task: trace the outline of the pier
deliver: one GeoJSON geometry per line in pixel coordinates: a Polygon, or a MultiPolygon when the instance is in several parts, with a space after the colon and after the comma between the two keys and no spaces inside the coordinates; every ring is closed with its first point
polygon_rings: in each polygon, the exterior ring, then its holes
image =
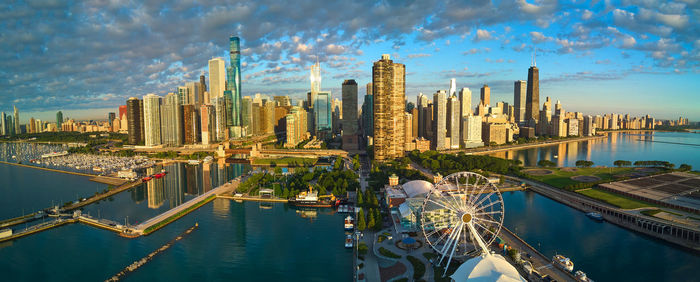
{"type": "Polygon", "coordinates": [[[248,201],[267,202],[271,202],[286,203],[289,201],[286,199],[264,198],[259,197],[243,196],[236,196],[220,195],[216,197],[219,198],[228,199],[233,200],[248,201]]]}
{"type": "Polygon", "coordinates": [[[10,241],[18,238],[30,235],[46,230],[56,227],[64,225],[69,223],[73,223],[77,222],[77,219],[68,219],[58,218],[58,219],[34,225],[22,230],[7,237],[0,238],[0,242],[10,241]]]}
{"type": "Polygon", "coordinates": [[[90,177],[92,178],[90,180],[101,183],[112,184],[104,181],[124,181],[123,179],[115,177],[107,176],[101,176],[93,174],[82,173],[56,169],[49,168],[36,166],[17,163],[2,161],[0,161],[0,164],[4,164],[17,166],[42,170],[67,174],[90,177]]]}
{"type": "Polygon", "coordinates": [[[108,192],[99,194],[86,199],[87,200],[77,202],[70,205],[62,209],[69,211],[80,208],[84,206],[88,205],[106,198],[122,192],[132,188],[143,183],[139,180],[128,183],[110,190],[108,192]]]}

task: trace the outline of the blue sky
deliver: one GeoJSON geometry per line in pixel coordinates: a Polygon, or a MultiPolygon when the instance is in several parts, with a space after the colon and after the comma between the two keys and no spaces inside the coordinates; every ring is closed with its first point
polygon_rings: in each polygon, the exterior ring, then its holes
{"type": "Polygon", "coordinates": [[[371,80],[371,66],[384,52],[406,66],[407,100],[414,101],[419,92],[430,94],[449,87],[449,78],[456,77],[458,87],[470,87],[475,101],[484,82],[492,88],[492,101],[513,102],[513,80],[526,80],[534,49],[540,74],[541,100],[548,96],[561,102],[566,110],[594,114],[614,112],[636,115],[650,114],[663,119],[683,116],[700,121],[700,23],[700,1],[579,1],[573,2],[539,1],[295,1],[292,6],[280,1],[133,1],[74,1],[36,0],[0,3],[0,110],[11,113],[12,105],[20,107],[23,123],[31,116],[52,120],[57,109],[74,118],[103,118],[129,97],[154,93],[163,95],[206,72],[207,60],[216,56],[227,57],[228,35],[241,36],[243,94],[289,95],[298,99],[309,89],[308,68],[318,58],[322,66],[322,88],[338,94],[343,79],[353,78],[363,85],[371,80]]]}

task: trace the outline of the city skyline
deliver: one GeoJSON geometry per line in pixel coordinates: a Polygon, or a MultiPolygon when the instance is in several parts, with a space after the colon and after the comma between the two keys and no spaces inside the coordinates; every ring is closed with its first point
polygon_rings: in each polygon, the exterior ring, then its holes
{"type": "MultiPolygon", "coordinates": [[[[241,40],[241,80],[245,85],[240,96],[251,96],[259,92],[270,96],[287,95],[300,100],[308,91],[308,69],[317,59],[321,62],[324,80],[321,89],[339,94],[344,79],[354,79],[362,86],[371,80],[371,63],[379,54],[387,53],[406,65],[406,99],[413,102],[420,91],[429,96],[437,90],[448,89],[450,78],[457,78],[457,89],[468,86],[473,92],[485,83],[492,88],[492,103],[500,101],[513,102],[513,81],[526,80],[533,50],[537,50],[537,66],[540,70],[540,100],[548,96],[565,102],[570,110],[593,114],[616,112],[636,115],[651,114],[660,119],[673,119],[683,115],[698,121],[700,101],[694,96],[693,79],[697,76],[700,41],[697,37],[697,19],[693,17],[692,4],[597,3],[591,4],[501,3],[495,15],[470,15],[493,7],[465,7],[457,2],[434,5],[427,2],[401,7],[383,7],[415,15],[414,19],[373,27],[372,20],[383,9],[374,9],[354,25],[349,18],[328,19],[325,29],[315,28],[324,19],[298,20],[293,10],[275,17],[275,4],[240,4],[224,8],[224,12],[248,11],[236,19],[216,21],[217,17],[202,17],[189,24],[161,26],[163,17],[144,19],[141,13],[153,10],[147,6],[125,8],[129,17],[142,20],[151,30],[139,36],[142,41],[160,37],[168,40],[149,45],[124,43],[111,49],[103,46],[119,38],[101,38],[100,44],[67,47],[62,37],[71,36],[86,39],[101,30],[127,37],[137,28],[123,23],[111,7],[61,6],[44,5],[41,9],[67,12],[64,16],[47,17],[40,22],[26,26],[30,36],[24,39],[10,35],[3,35],[0,70],[6,70],[0,83],[6,91],[0,105],[0,111],[11,112],[13,104],[22,109],[22,117],[49,120],[59,109],[67,116],[78,118],[102,118],[129,97],[153,93],[162,96],[175,90],[177,86],[196,81],[212,57],[227,57],[230,36],[239,36],[241,40]],[[102,24],[84,33],[73,34],[94,21],[85,12],[102,8],[105,17],[120,20],[110,27],[102,24]],[[179,38],[171,26],[205,29],[191,38],[179,38]],[[49,36],[46,25],[51,22],[77,25],[49,36]],[[257,18],[268,24],[287,24],[289,29],[275,30],[253,23],[257,18]],[[76,58],[75,48],[86,56],[76,58]],[[461,13],[460,20],[448,20],[461,13]],[[514,17],[504,17],[509,11],[514,17]]],[[[200,5],[206,15],[215,15],[213,6],[200,5]]],[[[22,19],[21,12],[18,17],[10,20],[9,31],[22,19]]],[[[19,12],[37,10],[19,5],[12,9],[19,12]]],[[[339,4],[322,3],[333,8],[339,4]]]]}

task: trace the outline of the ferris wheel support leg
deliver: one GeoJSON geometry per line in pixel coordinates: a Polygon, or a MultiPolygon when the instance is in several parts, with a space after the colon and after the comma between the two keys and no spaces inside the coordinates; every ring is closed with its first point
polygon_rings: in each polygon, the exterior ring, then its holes
{"type": "Polygon", "coordinates": [[[458,228],[461,228],[462,226],[460,223],[456,228],[452,229],[447,241],[443,247],[440,252],[442,255],[441,259],[440,259],[439,263],[440,265],[446,256],[447,252],[449,252],[450,248],[450,247],[453,243],[456,237],[457,232],[453,232],[458,228]]]}
{"type": "Polygon", "coordinates": [[[467,223],[467,225],[470,230],[470,231],[480,247],[481,247],[482,251],[482,252],[487,254],[489,253],[487,248],[485,244],[480,236],[478,236],[472,222],[467,223]]]}
{"type": "MultiPolygon", "coordinates": [[[[449,258],[445,266],[445,271],[444,269],[443,277],[445,276],[447,272],[452,258],[454,253],[459,243],[459,241],[458,241],[453,244],[451,253],[450,254],[449,258]]],[[[464,228],[463,227],[464,224],[461,224],[458,232],[456,238],[458,239],[460,236],[464,228]]]]}

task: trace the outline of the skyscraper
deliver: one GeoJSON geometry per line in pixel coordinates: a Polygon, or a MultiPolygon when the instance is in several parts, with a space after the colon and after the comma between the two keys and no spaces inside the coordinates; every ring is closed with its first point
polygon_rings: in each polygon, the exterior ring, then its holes
{"type": "Polygon", "coordinates": [[[527,83],[523,80],[519,80],[514,82],[514,107],[515,123],[526,123],[525,115],[527,102],[526,95],[527,91],[526,87],[527,83]]]}
{"type": "Polygon", "coordinates": [[[342,105],[343,109],[342,128],[342,144],[344,150],[358,150],[358,145],[357,129],[358,121],[357,112],[358,108],[357,106],[358,86],[355,80],[351,79],[344,81],[342,85],[342,105]]]}
{"type": "Polygon", "coordinates": [[[210,101],[215,98],[223,96],[223,91],[226,90],[226,72],[225,63],[223,59],[219,57],[213,58],[208,61],[209,77],[209,93],[210,101]]]}
{"type": "Polygon", "coordinates": [[[128,131],[128,142],[133,145],[138,144],[142,141],[141,128],[141,124],[140,115],[141,111],[139,99],[135,97],[132,97],[127,100],[127,109],[128,131]]]}
{"type": "Polygon", "coordinates": [[[456,80],[455,78],[451,78],[450,83],[450,87],[448,91],[448,97],[452,97],[452,96],[456,95],[456,88],[457,88],[456,84],[456,80]]]}
{"type": "Polygon", "coordinates": [[[405,99],[405,65],[393,62],[388,54],[383,54],[381,60],[374,62],[372,70],[373,74],[374,112],[374,159],[380,162],[397,158],[403,156],[404,150],[404,131],[405,127],[404,123],[405,99]]]}
{"type": "MultiPolygon", "coordinates": [[[[424,108],[427,107],[429,99],[426,95],[423,95],[423,93],[419,93],[417,97],[417,101],[416,106],[418,114],[414,117],[418,120],[417,124],[417,128],[418,132],[417,131],[416,137],[427,137],[426,132],[425,134],[424,118],[425,118],[423,114],[424,108]]],[[[414,126],[416,126],[415,123],[414,126]]]]}
{"type": "Polygon", "coordinates": [[[6,114],[5,112],[1,112],[0,115],[0,135],[8,135],[7,131],[6,114]]]}
{"type": "Polygon", "coordinates": [[[462,148],[470,148],[474,147],[483,146],[484,144],[482,141],[482,117],[480,116],[470,115],[462,118],[463,125],[462,144],[462,148]]]}
{"type": "Polygon", "coordinates": [[[163,98],[163,103],[161,107],[161,137],[163,145],[174,146],[182,146],[183,142],[183,121],[181,104],[176,94],[174,93],[170,93],[163,98]]]}
{"type": "Polygon", "coordinates": [[[20,125],[19,112],[16,106],[13,106],[14,110],[14,130],[15,134],[20,134],[22,133],[20,127],[20,125]]]}
{"type": "Polygon", "coordinates": [[[241,83],[240,60],[240,38],[232,35],[230,38],[230,65],[227,74],[227,82],[228,80],[227,90],[231,91],[227,100],[228,105],[227,106],[231,108],[231,116],[226,118],[231,121],[230,125],[230,133],[231,137],[241,137],[240,121],[241,101],[241,83]]]}
{"type": "Polygon", "coordinates": [[[489,106],[490,104],[490,87],[486,84],[485,83],[481,89],[481,104],[483,104],[485,106],[489,106]]]}
{"type": "Polygon", "coordinates": [[[201,105],[203,93],[202,94],[201,86],[199,82],[188,82],[187,81],[186,86],[188,90],[188,94],[189,98],[188,99],[189,103],[194,105],[198,107],[198,105],[201,105]]]}
{"type": "MultiPolygon", "coordinates": [[[[539,72],[533,61],[533,65],[528,70],[528,78],[526,88],[527,88],[526,95],[526,106],[525,119],[527,123],[530,123],[539,121],[539,72]]],[[[529,124],[530,126],[534,126],[534,124],[529,124]]]]}
{"type": "Polygon", "coordinates": [[[432,147],[436,150],[444,150],[446,147],[446,139],[447,120],[447,99],[445,90],[441,90],[434,94],[433,103],[433,130],[434,136],[432,141],[433,145],[432,147]]]}
{"type": "Polygon", "coordinates": [[[463,118],[472,115],[472,93],[468,87],[463,87],[459,93],[460,113],[459,121],[460,131],[460,137],[459,135],[460,140],[464,139],[464,123],[462,122],[463,118]]]}
{"type": "Polygon", "coordinates": [[[200,108],[201,125],[201,129],[202,133],[201,134],[202,144],[208,145],[215,141],[216,133],[216,114],[215,107],[211,105],[201,105],[200,108]]]}
{"type": "Polygon", "coordinates": [[[113,122],[116,117],[116,113],[112,112],[109,112],[108,115],[108,121],[110,126],[114,125],[113,124],[113,122]]]}
{"type": "Polygon", "coordinates": [[[207,92],[208,91],[206,81],[206,79],[204,75],[204,72],[202,72],[202,73],[200,76],[200,83],[202,99],[201,102],[203,104],[208,104],[210,103],[208,97],[205,97],[205,92],[207,92]]]}
{"type": "Polygon", "coordinates": [[[310,75],[311,91],[309,92],[307,97],[309,108],[314,109],[314,104],[316,100],[316,96],[320,90],[321,82],[320,65],[318,61],[312,65],[310,71],[310,75]]]}
{"type": "Polygon", "coordinates": [[[251,122],[252,114],[252,100],[250,96],[244,96],[241,101],[241,126],[243,134],[244,135],[248,136],[252,134],[252,126],[251,128],[252,120],[251,122]]]}
{"type": "Polygon", "coordinates": [[[155,146],[161,144],[161,130],[160,113],[161,97],[154,94],[148,94],[143,97],[144,113],[144,120],[145,146],[155,146]]]}
{"type": "Polygon", "coordinates": [[[219,97],[215,97],[211,99],[211,103],[215,106],[216,119],[215,123],[216,129],[216,140],[224,140],[228,138],[228,128],[226,125],[226,102],[225,97],[221,96],[219,97]]]}
{"type": "MultiPolygon", "coordinates": [[[[61,111],[58,111],[56,114],[57,130],[60,131],[61,131],[61,127],[63,122],[63,115],[61,111]]],[[[124,106],[124,110],[126,113],[126,106],[124,106]]],[[[121,105],[120,107],[120,112],[121,110],[121,105]]]]}
{"type": "Polygon", "coordinates": [[[201,131],[199,115],[199,109],[192,105],[182,105],[183,119],[183,132],[184,138],[183,140],[185,144],[193,144],[199,142],[201,135],[201,131]]]}
{"type": "Polygon", "coordinates": [[[189,89],[185,86],[179,86],[178,88],[177,86],[177,91],[178,99],[180,100],[180,104],[183,105],[192,104],[190,100],[189,89]]]}
{"type": "Polygon", "coordinates": [[[452,95],[448,100],[447,105],[447,135],[450,139],[449,148],[452,149],[458,149],[460,144],[460,125],[462,119],[460,115],[460,109],[461,109],[459,101],[456,95],[452,95]]]}
{"type": "MultiPolygon", "coordinates": [[[[364,101],[362,107],[362,114],[363,136],[365,138],[372,137],[374,128],[373,124],[374,124],[373,97],[373,95],[369,94],[373,92],[369,91],[364,97],[364,101]]],[[[372,83],[368,84],[369,85],[372,83]]]]}
{"type": "Polygon", "coordinates": [[[314,104],[315,130],[316,136],[320,139],[326,136],[331,131],[332,127],[332,119],[331,114],[332,110],[331,105],[331,92],[318,92],[316,96],[316,100],[314,104]]]}

